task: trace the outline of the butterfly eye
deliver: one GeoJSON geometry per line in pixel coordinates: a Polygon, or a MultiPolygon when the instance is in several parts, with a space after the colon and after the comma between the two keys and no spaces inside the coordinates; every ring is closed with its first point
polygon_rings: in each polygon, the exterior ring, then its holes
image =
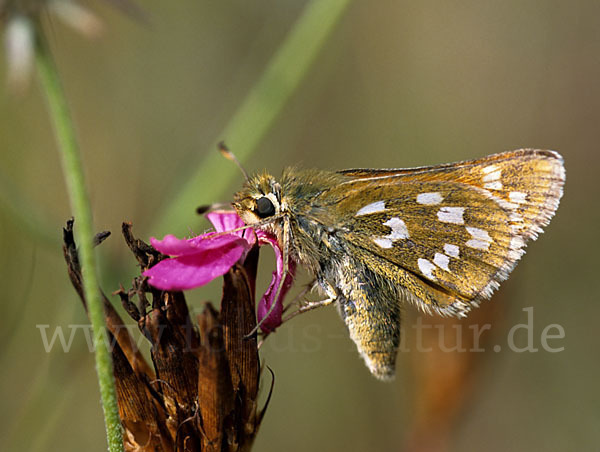
{"type": "Polygon", "coordinates": [[[256,202],[257,205],[256,210],[257,213],[260,218],[265,218],[271,216],[275,214],[275,208],[273,204],[269,198],[265,197],[260,197],[256,202]]]}

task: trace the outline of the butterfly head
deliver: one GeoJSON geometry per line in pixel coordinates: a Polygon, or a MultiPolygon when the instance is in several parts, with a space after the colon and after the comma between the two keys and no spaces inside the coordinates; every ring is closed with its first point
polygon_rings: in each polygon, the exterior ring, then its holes
{"type": "Polygon", "coordinates": [[[238,214],[246,224],[254,224],[267,221],[270,217],[274,220],[279,217],[285,212],[285,205],[281,200],[281,185],[270,175],[265,173],[256,176],[249,179],[241,190],[235,194],[233,205],[238,214]]]}

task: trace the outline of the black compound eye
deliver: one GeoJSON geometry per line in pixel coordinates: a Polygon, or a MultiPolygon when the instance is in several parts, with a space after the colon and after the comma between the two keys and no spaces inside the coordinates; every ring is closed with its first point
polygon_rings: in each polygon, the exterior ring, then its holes
{"type": "Polygon", "coordinates": [[[269,198],[263,196],[256,201],[257,205],[256,212],[260,218],[265,218],[271,216],[275,214],[275,208],[272,202],[269,198]]]}

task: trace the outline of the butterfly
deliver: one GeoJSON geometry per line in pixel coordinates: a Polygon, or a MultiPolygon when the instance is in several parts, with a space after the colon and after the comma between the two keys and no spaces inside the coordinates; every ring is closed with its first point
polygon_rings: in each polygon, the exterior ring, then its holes
{"type": "Polygon", "coordinates": [[[351,337],[372,374],[382,380],[393,379],[400,338],[401,307],[409,303],[428,313],[463,317],[483,300],[490,297],[501,281],[505,280],[523,254],[526,243],[537,238],[553,216],[562,196],[565,174],[562,157],[554,150],[522,149],[492,155],[476,160],[407,169],[351,169],[333,172],[314,169],[286,168],[279,180],[266,173],[252,176],[234,197],[233,207],[246,224],[275,234],[282,247],[285,263],[292,261],[301,265],[314,277],[316,286],[326,299],[322,303],[335,303],[351,337]]]}

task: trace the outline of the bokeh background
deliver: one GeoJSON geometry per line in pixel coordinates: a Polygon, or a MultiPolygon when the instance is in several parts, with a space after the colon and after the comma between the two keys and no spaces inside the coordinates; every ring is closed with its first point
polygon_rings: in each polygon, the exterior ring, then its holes
{"type": "MultiPolygon", "coordinates": [[[[598,344],[599,201],[600,47],[600,3],[594,0],[421,1],[353,1],[323,46],[316,61],[245,166],[250,171],[266,169],[278,175],[286,164],[330,169],[354,167],[408,167],[461,160],[521,147],[549,148],[562,152],[567,168],[566,192],[556,217],[498,293],[477,315],[492,327],[481,336],[485,353],[417,353],[413,324],[430,321],[407,308],[405,323],[407,351],[400,354],[397,380],[386,385],[369,376],[334,309],[326,308],[294,319],[266,342],[261,357],[276,375],[273,397],[255,446],[257,451],[476,450],[593,451],[600,445],[600,404],[598,344]],[[510,329],[528,321],[527,307],[532,307],[532,337],[538,352],[514,352],[507,347],[510,329]],[[564,329],[564,338],[548,341],[561,352],[544,352],[540,340],[544,327],[556,323],[564,329]]],[[[146,21],[134,21],[99,0],[88,4],[104,22],[104,35],[89,41],[55,20],[46,24],[77,126],[91,193],[96,229],[115,233],[99,250],[102,285],[107,293],[130,281],[137,271],[118,232],[125,219],[143,239],[173,231],[199,233],[209,226],[190,209],[185,224],[170,224],[161,216],[182,185],[213,148],[222,131],[306,6],[298,0],[138,2],[147,13],[146,21]]],[[[46,353],[38,325],[49,325],[49,331],[88,323],[84,311],[67,278],[60,247],[61,227],[71,214],[56,148],[43,99],[34,78],[30,90],[18,96],[6,88],[0,97],[0,247],[0,339],[0,451],[105,450],[104,430],[93,360],[80,329],[66,354],[58,345],[46,353]]],[[[218,282],[189,294],[195,310],[206,300],[219,300],[218,282]]],[[[218,200],[198,191],[198,204],[229,200],[243,179],[239,175],[218,200]]],[[[263,252],[262,285],[266,283],[274,258],[263,252]]],[[[238,170],[224,159],[215,180],[234,174],[238,170]]],[[[513,338],[524,347],[528,336],[522,328],[513,338]]],[[[5,61],[0,62],[0,82],[5,81],[5,61]]],[[[264,381],[263,395],[270,389],[268,376],[264,381]]]]}

